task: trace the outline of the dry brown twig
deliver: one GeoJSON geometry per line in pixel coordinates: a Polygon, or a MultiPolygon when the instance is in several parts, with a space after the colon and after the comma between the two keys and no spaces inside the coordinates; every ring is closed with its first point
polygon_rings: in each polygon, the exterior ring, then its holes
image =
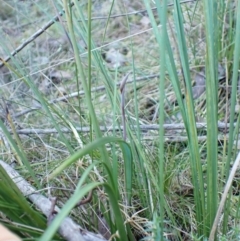
{"type": "MultiPolygon", "coordinates": [[[[28,198],[47,218],[51,214],[53,206],[53,202],[44,196],[38,193],[35,188],[28,183],[22,176],[10,166],[1,160],[0,159],[0,164],[5,170],[13,181],[17,186],[24,196],[28,197],[28,198]]],[[[68,241],[107,241],[99,235],[95,234],[84,229],[76,223],[70,218],[66,217],[63,221],[59,228],[58,233],[68,241]]],[[[54,204],[54,210],[59,213],[60,209],[54,204]]]]}
{"type": "MultiPolygon", "coordinates": [[[[86,93],[84,91],[80,91],[78,92],[74,92],[70,94],[66,95],[63,96],[49,101],[48,102],[49,105],[54,104],[59,102],[68,100],[68,99],[83,95],[86,93]]],[[[37,110],[41,109],[43,107],[40,105],[35,107],[34,107],[26,109],[26,110],[21,111],[21,112],[14,115],[14,118],[16,118],[31,112],[37,110]]],[[[159,74],[152,74],[154,75],[150,75],[136,78],[135,80],[133,78],[130,80],[125,83],[131,83],[135,81],[137,81],[137,82],[158,77],[159,77],[159,74]]],[[[95,87],[91,89],[91,92],[95,92],[104,90],[107,88],[103,85],[101,86],[95,87]]],[[[120,86],[121,82],[121,81],[117,83],[117,86],[120,86]]]]}
{"type": "MultiPolygon", "coordinates": [[[[57,21],[58,21],[59,16],[62,16],[64,13],[64,11],[61,11],[51,20],[41,28],[32,35],[25,41],[14,50],[9,56],[4,59],[0,65],[0,69],[1,68],[4,66],[4,62],[7,62],[18,53],[39,36],[43,33],[57,21]]],[[[71,3],[71,8],[74,4],[75,3],[71,3]]]]}

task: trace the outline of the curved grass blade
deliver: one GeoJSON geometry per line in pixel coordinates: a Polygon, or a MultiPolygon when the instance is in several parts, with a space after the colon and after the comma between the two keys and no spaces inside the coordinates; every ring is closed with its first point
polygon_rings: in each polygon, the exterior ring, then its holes
{"type": "Polygon", "coordinates": [[[120,241],[124,240],[128,240],[125,229],[124,224],[124,222],[119,208],[118,201],[115,196],[114,194],[114,190],[112,190],[111,186],[108,184],[104,183],[103,185],[107,193],[110,200],[111,207],[112,207],[115,218],[115,223],[117,227],[117,230],[119,234],[120,238],[118,238],[116,239],[120,241]]]}
{"type": "MultiPolygon", "coordinates": [[[[91,153],[92,151],[102,147],[109,143],[118,143],[121,148],[123,155],[124,162],[125,168],[125,180],[126,190],[128,198],[128,202],[130,203],[132,190],[132,155],[130,147],[126,142],[119,138],[113,137],[105,137],[98,139],[87,145],[82,149],[78,151],[71,156],[66,160],[58,167],[57,167],[55,171],[50,174],[49,179],[50,180],[57,176],[58,175],[64,170],[72,164],[84,156],[91,153]]],[[[114,183],[118,182],[113,180],[119,178],[112,175],[112,167],[111,163],[107,160],[104,160],[103,163],[105,165],[108,176],[109,179],[111,184],[114,188],[116,190],[114,183]]]]}

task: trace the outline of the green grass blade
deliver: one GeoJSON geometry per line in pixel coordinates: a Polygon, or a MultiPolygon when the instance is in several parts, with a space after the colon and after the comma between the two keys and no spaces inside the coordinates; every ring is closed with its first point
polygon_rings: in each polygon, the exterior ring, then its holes
{"type": "Polygon", "coordinates": [[[174,5],[174,16],[177,33],[177,38],[178,46],[184,78],[185,89],[186,111],[186,117],[187,123],[186,128],[188,136],[191,159],[191,168],[193,180],[194,190],[194,197],[196,208],[196,214],[198,225],[198,231],[200,235],[203,234],[204,225],[204,221],[205,215],[204,216],[205,205],[204,188],[202,172],[202,168],[200,158],[196,127],[195,115],[193,98],[191,82],[189,63],[187,52],[187,48],[184,31],[183,24],[183,20],[181,8],[179,2],[175,0],[174,5]]]}
{"type": "MultiPolygon", "coordinates": [[[[128,194],[128,201],[130,202],[131,198],[132,188],[132,155],[131,150],[129,145],[121,139],[114,137],[105,137],[92,141],[94,142],[88,144],[82,149],[76,152],[66,160],[50,174],[49,179],[50,180],[57,176],[58,175],[64,170],[82,157],[86,155],[91,153],[94,150],[102,147],[109,143],[116,143],[120,145],[123,154],[125,169],[125,179],[126,191],[128,194]]],[[[110,162],[107,161],[109,160],[104,160],[103,163],[105,165],[108,176],[109,177],[111,181],[111,185],[114,185],[115,182],[114,179],[118,180],[118,176],[114,177],[112,174],[112,166],[110,162]]]]}
{"type": "MultiPolygon", "coordinates": [[[[239,120],[239,115],[238,118],[238,124],[234,128],[235,114],[236,99],[237,93],[237,88],[239,76],[239,70],[240,52],[240,48],[239,44],[240,40],[240,5],[238,2],[237,6],[236,15],[236,30],[234,42],[235,43],[234,47],[233,56],[233,69],[232,80],[231,99],[230,120],[229,136],[228,145],[227,157],[227,161],[225,169],[225,177],[227,182],[229,174],[230,168],[230,164],[234,157],[235,158],[232,153],[234,144],[234,140],[235,136],[238,132],[239,120]]],[[[229,198],[226,203],[225,207],[223,227],[223,233],[225,234],[227,231],[228,225],[228,221],[230,210],[230,198],[229,198]]]]}
{"type": "Polygon", "coordinates": [[[218,182],[217,178],[218,166],[218,160],[217,155],[218,149],[217,138],[218,132],[217,125],[218,117],[217,113],[218,103],[218,72],[217,74],[218,66],[218,57],[217,40],[218,36],[217,15],[217,1],[208,1],[204,0],[204,10],[206,22],[206,34],[207,48],[206,71],[206,81],[207,103],[207,169],[207,214],[208,212],[207,221],[207,228],[208,226],[207,235],[208,235],[216,214],[218,201],[218,182]]]}
{"type": "MultiPolygon", "coordinates": [[[[80,55],[74,30],[72,18],[72,9],[70,8],[67,0],[64,0],[64,7],[68,26],[69,30],[70,37],[73,48],[77,69],[79,71],[82,81],[83,88],[85,93],[86,103],[88,107],[89,111],[90,118],[92,122],[94,132],[95,132],[97,138],[101,138],[102,134],[100,129],[95,111],[91,98],[88,87],[89,87],[84,73],[83,66],[81,62],[80,55]]],[[[101,155],[103,159],[107,161],[108,160],[108,156],[106,150],[104,146],[103,145],[100,149],[101,155]]],[[[87,57],[91,58],[91,55],[87,57]]]]}
{"type": "Polygon", "coordinates": [[[164,240],[164,225],[165,211],[166,207],[164,191],[165,177],[165,155],[164,144],[165,146],[164,139],[164,129],[163,127],[165,119],[164,107],[165,103],[164,104],[165,98],[165,88],[166,66],[166,57],[167,35],[167,2],[168,1],[164,0],[161,5],[159,0],[156,3],[158,14],[161,17],[160,20],[162,27],[160,30],[160,39],[161,37],[160,46],[160,66],[159,97],[159,110],[160,108],[159,115],[159,170],[159,178],[158,176],[159,184],[159,201],[160,227],[160,240],[164,240]]]}
{"type": "MultiPolygon", "coordinates": [[[[80,188],[82,189],[75,192],[73,195],[67,202],[61,210],[56,216],[49,227],[46,230],[39,240],[40,241],[48,241],[52,240],[52,238],[61,224],[64,219],[70,212],[81,199],[88,193],[93,189],[100,185],[100,183],[94,182],[86,185],[80,188]]],[[[90,171],[89,168],[88,171],[90,171]]]]}
{"type": "Polygon", "coordinates": [[[236,13],[237,19],[236,28],[236,32],[234,42],[235,43],[233,57],[233,69],[232,80],[231,99],[230,122],[228,149],[228,158],[226,168],[226,181],[229,173],[230,163],[234,157],[232,157],[231,153],[233,148],[234,134],[233,136],[234,131],[234,127],[235,111],[236,101],[238,80],[239,76],[239,71],[240,51],[240,47],[238,43],[240,42],[240,4],[237,4],[237,9],[236,13]]]}
{"type": "Polygon", "coordinates": [[[124,225],[124,221],[123,220],[122,215],[119,208],[118,201],[116,198],[115,194],[114,196],[114,191],[112,189],[110,185],[105,183],[104,185],[105,189],[108,194],[112,209],[115,217],[115,221],[120,238],[118,238],[116,239],[120,241],[124,240],[128,240],[124,225]]]}

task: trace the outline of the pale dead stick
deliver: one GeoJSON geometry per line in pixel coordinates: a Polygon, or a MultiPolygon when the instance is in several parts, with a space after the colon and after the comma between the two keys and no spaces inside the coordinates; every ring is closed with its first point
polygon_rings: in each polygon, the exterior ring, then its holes
{"type": "Polygon", "coordinates": [[[215,237],[215,235],[219,221],[222,211],[226,201],[229,190],[232,184],[233,179],[238,168],[240,161],[240,152],[239,152],[233,166],[228,179],[225,187],[224,190],[217,212],[210,234],[209,239],[209,241],[214,241],[215,237]]]}

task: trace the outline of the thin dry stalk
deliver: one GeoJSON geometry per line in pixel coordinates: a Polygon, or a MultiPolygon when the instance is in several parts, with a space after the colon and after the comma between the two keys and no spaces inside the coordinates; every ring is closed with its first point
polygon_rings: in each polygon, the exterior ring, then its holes
{"type": "Polygon", "coordinates": [[[129,72],[123,79],[121,82],[120,86],[121,98],[121,108],[122,116],[123,132],[123,138],[125,141],[127,136],[126,125],[125,108],[125,88],[127,80],[131,72],[129,72]]]}
{"type": "Polygon", "coordinates": [[[239,152],[237,157],[235,161],[229,176],[228,180],[224,189],[224,190],[217,212],[210,234],[209,239],[209,241],[214,241],[215,237],[215,235],[219,222],[220,217],[222,213],[223,207],[224,209],[225,201],[226,201],[229,190],[231,187],[233,180],[234,177],[237,170],[239,166],[240,160],[240,152],[239,152]]]}

